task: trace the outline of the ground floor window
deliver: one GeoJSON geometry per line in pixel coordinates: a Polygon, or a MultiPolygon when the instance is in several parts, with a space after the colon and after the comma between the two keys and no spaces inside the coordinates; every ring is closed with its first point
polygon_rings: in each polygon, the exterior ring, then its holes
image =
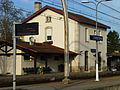
{"type": "Polygon", "coordinates": [[[23,56],[25,61],[29,61],[30,59],[30,55],[26,54],[23,55],[25,56],[23,56]]]}

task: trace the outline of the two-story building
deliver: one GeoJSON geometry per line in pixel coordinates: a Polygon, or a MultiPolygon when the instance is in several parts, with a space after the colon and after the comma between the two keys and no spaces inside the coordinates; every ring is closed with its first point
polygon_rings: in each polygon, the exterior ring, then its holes
{"type": "MultiPolygon", "coordinates": [[[[73,51],[80,54],[78,55],[77,55],[71,63],[72,67],[72,71],[90,71],[95,70],[95,53],[91,51],[96,48],[96,46],[95,41],[91,40],[90,39],[90,35],[94,35],[96,34],[95,25],[96,22],[95,21],[80,15],[72,13],[69,12],[68,14],[69,20],[68,18],[69,24],[69,47],[70,51],[73,51]]],[[[23,21],[22,23],[27,23],[38,22],[39,24],[39,35],[37,35],[33,36],[35,38],[36,42],[52,42],[52,44],[62,48],[64,48],[64,24],[63,11],[49,6],[46,6],[40,9],[32,15],[23,21]]],[[[98,23],[98,28],[100,37],[101,36],[103,36],[103,41],[100,41],[99,44],[99,54],[98,52],[99,58],[99,69],[102,70],[103,64],[105,67],[107,62],[106,57],[107,49],[107,45],[106,40],[107,42],[106,35],[106,31],[109,27],[101,23],[98,23]]],[[[32,36],[28,36],[24,37],[25,42],[26,41],[29,41],[29,38],[32,37],[32,36]]]]}
{"type": "MultiPolygon", "coordinates": [[[[44,46],[44,51],[45,53],[45,49],[47,54],[43,53],[38,55],[41,55],[45,57],[42,57],[38,58],[37,57],[39,65],[45,65],[46,63],[47,62],[42,63],[46,56],[50,67],[51,65],[55,72],[59,71],[58,70],[58,65],[63,64],[64,64],[63,52],[64,46],[64,20],[63,11],[54,7],[46,6],[42,8],[37,8],[37,11],[27,18],[22,22],[23,24],[26,23],[38,22],[39,24],[39,35],[35,35],[25,36],[21,38],[24,42],[30,42],[31,37],[34,38],[35,42],[44,43],[48,43],[53,45],[51,46],[56,46],[52,49],[51,49],[48,51],[47,51],[44,46]],[[49,53],[55,50],[58,48],[62,49],[62,55],[60,59],[56,56],[60,56],[58,49],[56,53],[49,54],[49,57],[47,52],[49,52],[49,53]],[[48,60],[50,59],[54,59],[50,57],[53,56],[55,56],[56,61],[52,60],[48,60]],[[57,55],[55,54],[58,53],[57,55]],[[59,60],[62,59],[61,61],[59,60]]],[[[90,40],[90,35],[96,35],[96,31],[95,26],[96,21],[93,20],[83,16],[69,12],[68,14],[69,30],[69,48],[71,53],[70,56],[70,70],[73,72],[81,71],[85,71],[89,72],[91,71],[95,71],[95,56],[96,42],[92,40],[90,40]]],[[[107,55],[106,57],[107,49],[107,39],[106,34],[107,28],[111,28],[110,27],[101,23],[98,23],[98,25],[99,35],[103,37],[103,41],[100,41],[98,45],[98,49],[99,65],[99,69],[100,71],[104,70],[107,65],[107,55]]],[[[33,65],[31,66],[33,67],[35,63],[31,62],[29,62],[29,66],[33,65]]],[[[39,6],[40,2],[39,4],[38,2],[34,4],[39,6]]],[[[23,74],[21,69],[20,73],[18,74],[23,74]]],[[[23,63],[25,64],[26,68],[28,64],[23,63]]],[[[39,48],[35,47],[37,48],[35,49],[41,49],[39,48]]],[[[19,68],[23,68],[24,67],[19,67],[19,68]]],[[[20,50],[24,50],[22,49],[20,48],[20,50]]],[[[18,65],[21,63],[20,61],[18,65]]],[[[28,49],[31,50],[31,48],[28,49]]],[[[22,57],[21,61],[23,59],[22,57]]]]}

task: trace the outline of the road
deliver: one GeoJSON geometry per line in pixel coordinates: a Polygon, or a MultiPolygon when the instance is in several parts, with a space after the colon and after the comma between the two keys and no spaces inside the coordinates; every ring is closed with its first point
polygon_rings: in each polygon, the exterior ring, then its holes
{"type": "MultiPolygon", "coordinates": [[[[48,83],[36,84],[29,85],[17,86],[17,90],[81,90],[88,89],[86,90],[90,89],[93,90],[94,88],[103,87],[109,86],[120,85],[120,76],[113,76],[115,77],[111,77],[101,78],[100,81],[96,82],[95,79],[78,80],[71,80],[70,84],[66,84],[66,85],[61,82],[52,82],[48,83]]],[[[0,90],[12,90],[12,87],[3,87],[5,88],[0,88],[0,90]]],[[[103,90],[102,88],[101,90],[103,90]]]]}

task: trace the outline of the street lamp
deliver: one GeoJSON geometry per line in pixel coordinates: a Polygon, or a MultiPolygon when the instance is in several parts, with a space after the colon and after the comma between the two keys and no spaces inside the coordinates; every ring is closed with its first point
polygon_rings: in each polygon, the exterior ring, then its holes
{"type": "MultiPolygon", "coordinates": [[[[96,8],[96,36],[99,36],[99,33],[97,29],[98,29],[98,6],[101,2],[108,1],[112,1],[110,0],[102,0],[97,2],[93,1],[92,1],[85,0],[80,2],[85,3],[91,3],[95,4],[96,8]]],[[[99,77],[98,66],[98,41],[96,39],[96,81],[99,81],[99,77]]]]}

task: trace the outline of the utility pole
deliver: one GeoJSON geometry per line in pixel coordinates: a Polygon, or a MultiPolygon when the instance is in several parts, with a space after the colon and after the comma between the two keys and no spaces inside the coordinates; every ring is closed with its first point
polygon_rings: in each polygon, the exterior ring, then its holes
{"type": "Polygon", "coordinates": [[[13,90],[16,90],[16,41],[15,28],[15,21],[13,24],[13,90]]]}
{"type": "Polygon", "coordinates": [[[68,14],[66,4],[66,0],[60,0],[62,1],[62,5],[64,14],[64,75],[65,79],[64,77],[63,82],[64,84],[68,84],[70,80],[68,79],[69,75],[69,70],[70,72],[69,67],[69,32],[68,19],[68,14]]]}

